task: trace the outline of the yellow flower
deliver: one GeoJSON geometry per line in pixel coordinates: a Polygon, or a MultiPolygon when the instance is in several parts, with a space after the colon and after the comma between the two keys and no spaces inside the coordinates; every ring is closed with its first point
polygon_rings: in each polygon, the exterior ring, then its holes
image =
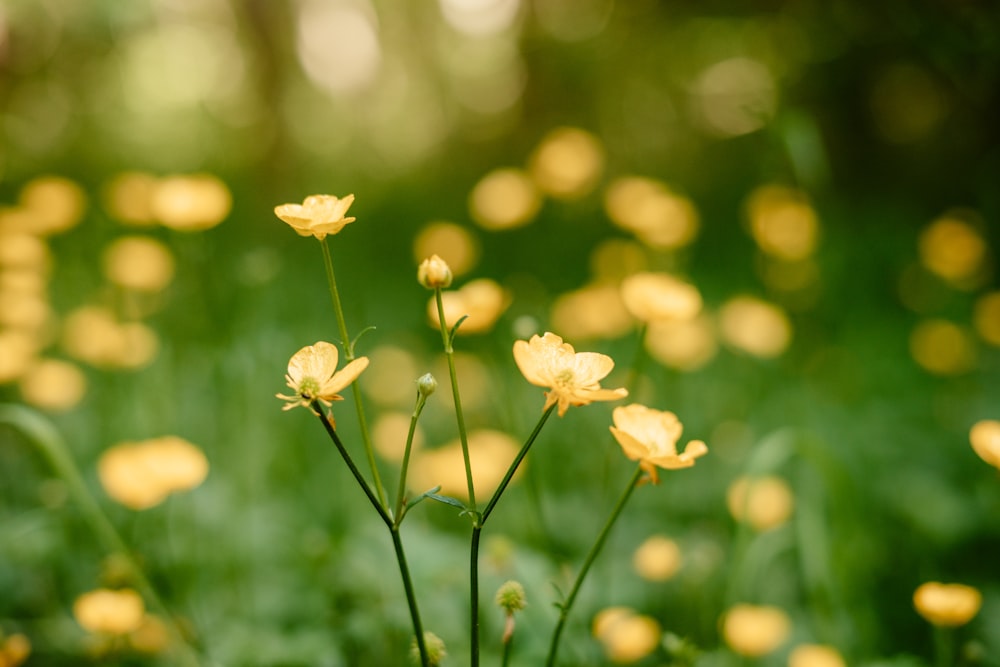
{"type": "Polygon", "coordinates": [[[114,445],[103,452],[98,462],[98,473],[102,486],[111,498],[132,509],[142,510],[161,504],[170,494],[195,488],[203,482],[209,471],[209,463],[203,452],[195,445],[177,436],[169,435],[137,442],[125,442],[114,445]]]}
{"type": "Polygon", "coordinates": [[[343,216],[354,201],[354,194],[341,198],[328,195],[313,195],[306,198],[301,205],[295,204],[286,204],[275,207],[275,215],[288,224],[301,236],[313,236],[319,240],[323,240],[328,234],[333,235],[339,233],[343,227],[357,219],[343,216]]]}
{"type": "Polygon", "coordinates": [[[970,442],[976,454],[986,462],[1000,469],[1000,420],[985,419],[974,424],[970,430],[970,442]]]}
{"type": "Polygon", "coordinates": [[[315,413],[311,406],[313,401],[317,400],[329,407],[332,401],[343,400],[339,392],[351,385],[368,365],[369,361],[366,356],[355,359],[338,372],[337,367],[339,354],[337,348],[331,343],[321,341],[309,346],[303,347],[290,359],[286,376],[287,384],[295,392],[293,396],[275,395],[288,402],[282,409],[288,410],[300,405],[309,409],[315,413]]]}
{"type": "Polygon", "coordinates": [[[982,595],[976,588],[961,584],[945,584],[937,582],[927,582],[918,587],[913,596],[914,605],[918,613],[931,624],[940,627],[958,627],[966,624],[978,613],[982,602],[982,595]]]}
{"type": "Polygon", "coordinates": [[[761,657],[775,650],[785,642],[791,632],[791,622],[787,614],[781,609],[776,607],[745,604],[736,604],[725,613],[721,622],[723,638],[733,651],[740,655],[753,658],[761,657]]]}
{"type": "Polygon", "coordinates": [[[563,416],[570,405],[581,406],[596,401],[618,400],[629,395],[626,389],[601,389],[599,382],[614,368],[614,361],[606,355],[589,352],[576,353],[573,347],[551,332],[547,332],[542,336],[533,335],[529,341],[516,341],[513,348],[515,362],[526,379],[532,384],[550,389],[546,394],[546,401],[543,411],[558,403],[558,415],[563,416]]]}
{"type": "Polygon", "coordinates": [[[703,441],[697,440],[691,441],[682,453],[678,453],[676,444],[682,433],[682,425],[674,413],[656,410],[639,404],[633,404],[616,408],[613,413],[614,425],[610,430],[628,458],[632,460],[638,460],[655,485],[658,481],[657,466],[669,470],[693,467],[695,459],[709,452],[707,446],[703,441]]]}
{"type": "Polygon", "coordinates": [[[450,286],[452,282],[452,273],[447,263],[435,253],[422,262],[419,266],[418,271],[418,280],[420,284],[429,289],[440,288],[446,288],[450,286]]]}
{"type": "Polygon", "coordinates": [[[81,595],[74,601],[73,614],[79,624],[88,631],[113,635],[123,635],[140,627],[145,615],[144,603],[139,594],[130,589],[113,590],[99,589],[81,595]]]}

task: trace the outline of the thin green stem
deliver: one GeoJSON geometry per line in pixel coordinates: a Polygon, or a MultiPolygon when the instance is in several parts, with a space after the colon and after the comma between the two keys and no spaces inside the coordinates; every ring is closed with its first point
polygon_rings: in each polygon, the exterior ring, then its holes
{"type": "Polygon", "coordinates": [[[401,465],[394,515],[394,525],[398,527],[403,519],[408,465],[417,423],[420,415],[426,403],[427,396],[422,392],[418,392],[415,407],[412,414],[401,465]]]}
{"type": "Polygon", "coordinates": [[[557,405],[552,405],[545,411],[512,463],[506,473],[483,512],[481,518],[480,524],[484,525],[519,466],[536,439],[544,425],[555,409],[557,405]]]}
{"type": "Polygon", "coordinates": [[[588,572],[602,548],[612,528],[637,485],[643,471],[641,465],[637,467],[608,519],[590,550],[567,598],[560,606],[560,615],[556,626],[554,630],[546,663],[546,667],[554,667],[560,639],[564,626],[577,595],[588,572]]]}
{"type": "Polygon", "coordinates": [[[508,667],[510,662],[510,657],[512,652],[513,636],[513,634],[503,642],[502,655],[501,667],[508,667]]]}
{"type": "Polygon", "coordinates": [[[936,667],[952,667],[954,664],[954,628],[935,626],[934,631],[935,663],[936,667]]]}
{"type": "Polygon", "coordinates": [[[441,287],[436,287],[435,296],[443,345],[448,363],[457,423],[464,462],[467,483],[468,505],[472,512],[474,525],[479,523],[476,512],[477,506],[475,495],[467,433],[461,401],[456,370],[454,361],[453,332],[449,332],[445,319],[441,287]]]}
{"type": "Polygon", "coordinates": [[[387,511],[379,501],[350,456],[329,419],[319,408],[318,402],[314,402],[312,408],[318,410],[320,419],[349,469],[363,490],[367,498],[391,533],[394,548],[414,629],[422,667],[429,665],[423,631],[416,599],[404,552],[398,525],[394,523],[387,511]]]}
{"type": "MultiPolygon", "coordinates": [[[[326,237],[320,243],[323,253],[325,268],[339,330],[345,352],[345,358],[348,363],[355,359],[354,344],[349,337],[340,297],[338,292],[332,258],[326,237]]],[[[388,507],[377,464],[365,415],[359,384],[356,382],[352,384],[352,389],[358,421],[367,459],[372,472],[375,491],[379,501],[383,508],[388,507]]]]}
{"type": "Polygon", "coordinates": [[[162,617],[177,649],[181,664],[193,667],[198,667],[201,663],[198,653],[190,643],[154,587],[138,564],[122,538],[87,487],[64,441],[53,425],[36,412],[22,406],[10,405],[0,405],[0,423],[6,423],[12,426],[40,451],[55,471],[66,483],[71,494],[94,532],[108,550],[121,556],[127,564],[136,588],[157,614],[162,617]]]}
{"type": "Polygon", "coordinates": [[[429,667],[429,662],[425,640],[417,602],[405,556],[398,526],[390,526],[393,544],[403,583],[410,614],[414,629],[416,642],[422,667],[429,667]]]}

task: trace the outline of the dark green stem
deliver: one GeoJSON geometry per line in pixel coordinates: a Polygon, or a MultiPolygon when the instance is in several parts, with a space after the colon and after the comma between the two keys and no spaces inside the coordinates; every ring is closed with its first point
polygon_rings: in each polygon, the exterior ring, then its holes
{"type": "Polygon", "coordinates": [[[492,512],[516,471],[536,439],[544,425],[557,406],[554,404],[545,411],[507,471],[482,514],[480,524],[484,525],[489,516],[492,512]]]}
{"type": "MultiPolygon", "coordinates": [[[[325,237],[320,243],[323,253],[325,268],[339,330],[345,352],[345,359],[349,363],[355,359],[354,344],[349,337],[341,301],[337,287],[332,257],[325,237]]],[[[356,382],[352,384],[352,389],[359,426],[367,459],[372,472],[375,491],[379,502],[383,508],[388,507],[374,454],[372,443],[365,416],[359,384],[356,382]]]]}
{"type": "Polygon", "coordinates": [[[418,392],[415,408],[412,414],[401,465],[394,515],[394,525],[398,527],[403,519],[408,465],[417,423],[420,415],[426,403],[427,396],[422,392],[418,392]]]}
{"type": "Polygon", "coordinates": [[[361,487],[369,501],[388,528],[393,529],[393,521],[384,507],[376,496],[360,471],[357,467],[326,414],[322,410],[322,406],[315,400],[310,407],[317,412],[324,427],[337,448],[347,466],[361,487]]]}
{"type": "Polygon", "coordinates": [[[181,664],[196,667],[200,664],[200,659],[151,583],[137,563],[122,538],[88,489],[62,438],[52,424],[37,413],[23,406],[1,405],[0,410],[0,423],[8,423],[24,435],[43,455],[55,471],[66,483],[71,494],[94,532],[109,551],[119,554],[125,561],[136,587],[144,598],[164,621],[178,651],[181,664]]]}
{"type": "Polygon", "coordinates": [[[936,667],[952,667],[954,664],[954,628],[946,627],[934,626],[934,631],[935,661],[936,667]]]}
{"type": "Polygon", "coordinates": [[[635,488],[643,472],[641,466],[637,466],[629,482],[608,519],[590,550],[567,598],[560,606],[560,615],[556,626],[554,630],[546,663],[546,667],[554,667],[560,639],[564,626],[577,595],[589,570],[603,546],[611,530],[635,488]]]}

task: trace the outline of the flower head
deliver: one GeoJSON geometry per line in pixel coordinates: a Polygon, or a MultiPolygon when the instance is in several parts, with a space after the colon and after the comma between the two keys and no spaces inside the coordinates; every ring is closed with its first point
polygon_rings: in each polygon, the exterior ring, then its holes
{"type": "Polygon", "coordinates": [[[976,588],[958,583],[946,584],[935,582],[927,582],[918,587],[913,596],[914,605],[917,611],[925,620],[938,627],[957,627],[967,624],[978,612],[982,603],[982,595],[976,588]]]}
{"type": "Polygon", "coordinates": [[[626,456],[632,460],[638,460],[654,483],[658,482],[657,466],[668,470],[685,468],[693,466],[697,458],[707,453],[708,449],[704,441],[696,440],[690,442],[682,453],[678,453],[676,444],[682,433],[682,425],[674,413],[656,410],[639,404],[632,404],[627,406],[616,408],[613,413],[614,426],[610,427],[610,431],[621,446],[626,456]]]}
{"type": "Polygon", "coordinates": [[[440,257],[435,253],[422,262],[418,268],[418,280],[420,284],[429,289],[442,288],[446,288],[450,286],[453,278],[451,270],[448,264],[440,257]]]}
{"type": "Polygon", "coordinates": [[[355,217],[343,217],[354,200],[354,194],[341,198],[328,195],[313,195],[306,198],[301,205],[297,204],[286,204],[275,207],[275,215],[288,224],[301,236],[313,236],[321,241],[327,236],[339,233],[343,227],[357,219],[355,217]]]}
{"type": "Polygon", "coordinates": [[[329,407],[332,401],[343,400],[338,393],[353,383],[369,363],[368,357],[361,357],[352,361],[338,372],[337,367],[339,354],[337,348],[331,343],[321,341],[312,345],[304,347],[294,354],[288,363],[287,384],[295,393],[291,396],[279,394],[275,396],[289,402],[282,409],[288,410],[300,405],[314,411],[312,407],[313,401],[318,401],[329,407]]]}
{"type": "Polygon", "coordinates": [[[559,416],[563,416],[569,406],[583,406],[595,401],[618,400],[629,395],[626,389],[601,389],[600,380],[607,376],[614,367],[614,361],[606,355],[589,352],[576,353],[573,347],[556,334],[547,331],[543,336],[532,336],[529,341],[516,341],[513,348],[515,362],[522,373],[531,384],[548,388],[544,410],[557,403],[559,416]]]}

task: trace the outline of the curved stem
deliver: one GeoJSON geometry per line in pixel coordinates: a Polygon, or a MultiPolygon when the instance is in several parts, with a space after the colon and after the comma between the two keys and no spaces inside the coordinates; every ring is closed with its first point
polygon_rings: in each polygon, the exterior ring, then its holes
{"type": "Polygon", "coordinates": [[[590,550],[567,598],[561,605],[559,619],[554,630],[546,663],[546,667],[554,667],[560,639],[564,626],[577,595],[589,570],[603,546],[613,526],[638,483],[642,473],[642,467],[638,465],[629,482],[608,519],[590,550]]]}
{"type": "Polygon", "coordinates": [[[416,404],[411,417],[409,429],[405,445],[403,459],[402,459],[394,513],[394,525],[398,527],[403,519],[404,511],[404,504],[406,488],[406,482],[409,460],[412,448],[412,444],[418,419],[426,403],[426,395],[422,392],[418,392],[416,404]]]}
{"type": "Polygon", "coordinates": [[[351,457],[332,424],[316,400],[312,405],[313,410],[317,412],[321,421],[349,469],[361,487],[369,501],[375,509],[386,526],[393,530],[393,522],[383,505],[377,498],[351,457]]]}
{"type": "Polygon", "coordinates": [[[484,525],[519,466],[539,434],[542,428],[557,406],[554,404],[545,411],[507,471],[505,475],[482,514],[480,524],[484,525]]]}
{"type": "Polygon", "coordinates": [[[41,452],[55,471],[66,483],[70,492],[81,509],[91,528],[109,551],[120,554],[124,558],[136,587],[151,606],[163,619],[170,635],[178,649],[181,663],[194,667],[200,666],[200,659],[195,649],[188,641],[152,584],[139,566],[122,538],[88,489],[62,438],[52,424],[37,413],[22,406],[10,405],[0,405],[0,423],[7,423],[16,429],[41,452]]]}
{"type": "Polygon", "coordinates": [[[468,441],[454,360],[453,337],[453,332],[449,333],[445,319],[442,295],[442,291],[440,287],[434,289],[444,350],[447,358],[456,416],[466,475],[468,499],[468,505],[472,512],[474,525],[478,524],[478,517],[476,513],[477,505],[475,495],[468,441]]]}
{"type": "MultiPolygon", "coordinates": [[[[319,242],[323,252],[325,268],[339,330],[345,352],[345,358],[348,363],[355,359],[354,346],[348,334],[346,323],[336,281],[332,258],[326,238],[319,242]]],[[[359,383],[355,382],[352,386],[353,396],[363,443],[368,463],[372,471],[375,490],[379,501],[383,508],[387,507],[385,495],[376,461],[364,411],[359,383]]]]}

